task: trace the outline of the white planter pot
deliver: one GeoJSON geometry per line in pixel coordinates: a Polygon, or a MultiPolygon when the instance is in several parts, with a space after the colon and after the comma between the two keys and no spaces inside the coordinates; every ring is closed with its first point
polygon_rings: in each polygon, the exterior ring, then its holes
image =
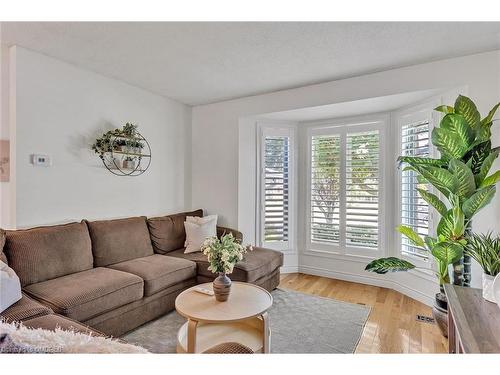
{"type": "Polygon", "coordinates": [[[483,293],[483,298],[491,302],[496,302],[495,296],[494,294],[493,283],[495,279],[493,276],[488,275],[484,272],[482,275],[482,282],[483,290],[482,295],[483,293]]]}
{"type": "Polygon", "coordinates": [[[498,274],[495,278],[493,284],[493,291],[494,297],[496,301],[499,308],[500,308],[500,274],[498,274]]]}
{"type": "Polygon", "coordinates": [[[131,169],[129,170],[135,169],[137,164],[136,165],[136,160],[128,161],[124,160],[123,163],[123,168],[126,169],[131,169]]]}

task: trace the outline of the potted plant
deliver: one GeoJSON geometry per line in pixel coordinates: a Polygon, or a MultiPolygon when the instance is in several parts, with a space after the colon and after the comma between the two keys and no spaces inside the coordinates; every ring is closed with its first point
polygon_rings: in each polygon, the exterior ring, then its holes
{"type": "Polygon", "coordinates": [[[213,237],[206,239],[201,248],[201,251],[207,256],[209,264],[208,270],[219,275],[214,281],[213,286],[214,294],[217,301],[222,302],[227,301],[229,296],[232,282],[227,275],[232,273],[236,263],[243,259],[244,254],[247,252],[247,247],[241,245],[239,241],[230,233],[222,236],[221,238],[213,237]]]}
{"type": "Polygon", "coordinates": [[[496,302],[493,291],[493,283],[495,278],[500,272],[500,236],[495,236],[490,232],[483,234],[473,234],[467,237],[467,244],[465,248],[465,253],[470,256],[479,263],[483,270],[482,278],[483,294],[483,298],[492,302],[496,302]]]}
{"type": "Polygon", "coordinates": [[[116,138],[113,143],[113,149],[116,151],[124,152],[126,148],[127,144],[126,140],[122,138],[116,138]]]}
{"type": "Polygon", "coordinates": [[[140,141],[136,139],[132,139],[127,142],[127,145],[130,151],[131,152],[137,154],[141,154],[143,147],[144,149],[144,144],[140,141]]]}
{"type": "MultiPolygon", "coordinates": [[[[491,201],[495,193],[495,183],[500,180],[500,171],[490,172],[494,160],[498,157],[499,148],[491,148],[491,127],[494,115],[500,103],[495,106],[483,120],[471,99],[460,95],[453,106],[443,105],[435,109],[445,114],[440,123],[432,132],[432,143],[441,153],[440,159],[416,157],[400,157],[398,161],[408,169],[415,171],[420,181],[430,184],[441,197],[429,191],[417,189],[422,198],[441,216],[435,237],[427,236],[422,238],[409,227],[400,225],[397,229],[416,246],[428,250],[435,262],[441,291],[436,296],[436,303],[433,309],[434,315],[444,335],[446,335],[446,321],[444,316],[447,305],[442,284],[450,282],[448,267],[453,264],[453,282],[459,285],[470,286],[470,264],[469,255],[464,254],[464,247],[467,243],[466,236],[470,231],[472,217],[491,201]]],[[[394,257],[375,259],[366,266],[366,270],[382,274],[397,271],[407,271],[416,267],[408,261],[394,257]]]]}
{"type": "Polygon", "coordinates": [[[106,152],[112,152],[111,137],[112,133],[109,131],[105,133],[101,136],[102,137],[97,138],[91,147],[94,152],[99,155],[100,158],[103,159],[106,152]]]}
{"type": "Polygon", "coordinates": [[[136,167],[136,158],[129,156],[127,156],[123,161],[123,168],[128,169],[135,169],[136,167]]]}
{"type": "Polygon", "coordinates": [[[136,136],[137,132],[138,125],[137,125],[130,123],[126,123],[123,127],[121,131],[122,134],[130,138],[136,136]]]}

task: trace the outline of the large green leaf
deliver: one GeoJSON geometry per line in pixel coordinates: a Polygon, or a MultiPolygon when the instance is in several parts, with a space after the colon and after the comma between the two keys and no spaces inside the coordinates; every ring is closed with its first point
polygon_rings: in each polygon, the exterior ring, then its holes
{"type": "Polygon", "coordinates": [[[449,171],[457,178],[459,182],[459,186],[456,194],[461,197],[469,197],[475,192],[476,188],[474,176],[470,168],[465,164],[461,161],[456,159],[452,159],[449,164],[449,171]]]}
{"type": "Polygon", "coordinates": [[[429,204],[435,208],[442,216],[446,215],[447,212],[447,208],[445,204],[435,195],[425,190],[421,189],[417,189],[417,190],[422,198],[429,204]]]}
{"type": "Polygon", "coordinates": [[[491,131],[491,127],[492,123],[491,122],[489,123],[484,125],[480,125],[478,129],[477,128],[476,142],[474,143],[478,143],[486,141],[490,139],[492,134],[491,131]]]}
{"type": "Polygon", "coordinates": [[[480,114],[476,106],[470,98],[460,95],[456,98],[455,105],[454,104],[455,113],[462,115],[465,119],[471,128],[475,129],[479,127],[480,121],[480,114]]]}
{"type": "Polygon", "coordinates": [[[409,262],[405,260],[394,257],[390,257],[384,258],[377,259],[369,263],[365,268],[365,270],[376,273],[381,274],[385,274],[389,272],[407,271],[415,268],[415,266],[409,262]]]}
{"type": "Polygon", "coordinates": [[[465,215],[468,219],[472,218],[478,211],[491,202],[496,190],[494,185],[488,186],[480,189],[463,203],[463,211],[465,215]]]}
{"type": "Polygon", "coordinates": [[[499,180],[500,182],[500,171],[496,171],[496,172],[489,176],[488,176],[482,181],[481,186],[482,187],[487,187],[496,184],[499,180]]]}
{"type": "Polygon", "coordinates": [[[500,103],[497,103],[490,111],[486,117],[480,121],[482,126],[491,123],[496,112],[500,105],[500,103]]]}
{"type": "Polygon", "coordinates": [[[453,107],[446,105],[442,105],[437,107],[433,110],[447,114],[450,113],[454,113],[455,110],[454,107],[453,107]]]}
{"type": "Polygon", "coordinates": [[[480,172],[479,173],[475,175],[475,180],[476,186],[480,186],[483,181],[486,177],[493,163],[499,155],[498,152],[491,152],[484,160],[480,168],[480,172]]]}
{"type": "Polygon", "coordinates": [[[477,145],[464,156],[464,158],[470,166],[472,170],[473,174],[478,174],[482,165],[484,161],[488,156],[492,150],[491,147],[491,141],[488,140],[477,145]]]}
{"type": "Polygon", "coordinates": [[[458,205],[457,205],[452,208],[453,216],[452,215],[453,224],[453,234],[454,238],[458,238],[463,237],[465,229],[465,216],[460,206],[458,205]]]}
{"type": "Polygon", "coordinates": [[[467,148],[471,146],[474,141],[475,137],[475,133],[474,131],[463,116],[459,114],[454,113],[452,114],[447,114],[442,120],[440,124],[440,128],[448,130],[458,135],[467,148]]]}
{"type": "Polygon", "coordinates": [[[420,247],[424,247],[425,243],[423,239],[411,228],[407,226],[402,225],[398,225],[396,229],[410,240],[415,246],[420,247]]]}
{"type": "Polygon", "coordinates": [[[456,243],[448,243],[440,243],[434,246],[431,252],[434,257],[444,264],[447,265],[451,264],[457,261],[462,258],[463,252],[463,247],[456,243]]]}
{"type": "Polygon", "coordinates": [[[458,190],[459,184],[458,180],[452,173],[445,169],[432,166],[417,166],[416,169],[422,176],[426,180],[446,196],[448,196],[450,192],[454,193],[458,190]]]}
{"type": "Polygon", "coordinates": [[[401,156],[397,159],[400,165],[404,163],[411,165],[409,166],[426,165],[430,165],[438,167],[444,166],[447,164],[445,160],[439,159],[420,157],[401,156]]]}
{"type": "Polygon", "coordinates": [[[465,144],[460,136],[454,132],[450,130],[442,128],[434,128],[432,132],[432,142],[438,149],[441,153],[442,156],[448,159],[461,159],[468,150],[468,146],[465,144]]]}
{"type": "Polygon", "coordinates": [[[438,224],[437,231],[438,235],[441,235],[447,238],[451,238],[452,237],[453,227],[453,220],[452,218],[453,214],[451,209],[450,208],[445,215],[443,215],[438,224]]]}
{"type": "Polygon", "coordinates": [[[437,231],[438,235],[443,236],[446,238],[458,238],[462,236],[464,232],[465,226],[465,218],[464,214],[461,209],[457,206],[447,211],[446,215],[442,217],[438,224],[437,231]]]}
{"type": "Polygon", "coordinates": [[[429,236],[425,236],[424,240],[426,244],[428,249],[431,249],[436,245],[437,241],[436,239],[429,236]]]}

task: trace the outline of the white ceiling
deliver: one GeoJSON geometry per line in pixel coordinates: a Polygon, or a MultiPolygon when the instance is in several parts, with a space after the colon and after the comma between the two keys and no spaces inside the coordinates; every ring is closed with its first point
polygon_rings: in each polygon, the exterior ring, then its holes
{"type": "Polygon", "coordinates": [[[132,84],[191,105],[196,105],[312,84],[441,59],[500,49],[500,23],[458,23],[454,22],[422,23],[351,23],[329,22],[301,23],[297,22],[253,23],[177,23],[169,22],[147,23],[116,22],[92,23],[17,23],[2,23],[1,40],[8,44],[16,44],[132,84]]]}

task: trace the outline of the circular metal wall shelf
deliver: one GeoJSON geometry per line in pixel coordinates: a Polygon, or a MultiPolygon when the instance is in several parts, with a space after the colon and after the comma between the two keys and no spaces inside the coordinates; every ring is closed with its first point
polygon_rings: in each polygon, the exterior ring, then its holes
{"type": "Polygon", "coordinates": [[[110,139],[110,151],[102,152],[101,159],[105,167],[113,174],[119,176],[138,176],[144,173],[149,167],[151,163],[151,148],[147,140],[137,131],[132,135],[126,134],[118,130],[110,139]],[[133,144],[140,144],[144,147],[135,146],[133,144]]]}

